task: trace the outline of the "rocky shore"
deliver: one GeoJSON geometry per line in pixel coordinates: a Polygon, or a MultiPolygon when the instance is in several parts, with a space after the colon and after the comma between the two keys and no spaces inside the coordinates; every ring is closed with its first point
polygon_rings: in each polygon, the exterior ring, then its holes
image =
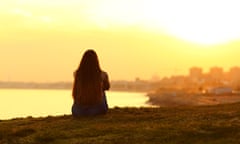
{"type": "Polygon", "coordinates": [[[149,98],[148,103],[154,105],[163,107],[180,106],[190,106],[209,105],[224,104],[231,103],[240,102],[240,96],[239,94],[219,95],[213,95],[195,94],[178,94],[180,95],[168,94],[150,93],[148,94],[147,94],[149,98]]]}

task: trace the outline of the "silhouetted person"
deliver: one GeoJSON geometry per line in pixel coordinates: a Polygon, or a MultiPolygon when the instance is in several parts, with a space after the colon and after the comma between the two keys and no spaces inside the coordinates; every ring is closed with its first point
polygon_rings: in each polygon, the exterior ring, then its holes
{"type": "Polygon", "coordinates": [[[93,50],[87,50],[84,54],[77,70],[75,71],[74,76],[74,83],[72,93],[73,98],[74,102],[72,108],[72,115],[76,117],[81,116],[91,116],[100,114],[104,114],[107,112],[108,108],[107,100],[106,99],[105,90],[108,90],[110,86],[107,73],[102,71],[99,64],[98,57],[95,51],[93,50]]]}

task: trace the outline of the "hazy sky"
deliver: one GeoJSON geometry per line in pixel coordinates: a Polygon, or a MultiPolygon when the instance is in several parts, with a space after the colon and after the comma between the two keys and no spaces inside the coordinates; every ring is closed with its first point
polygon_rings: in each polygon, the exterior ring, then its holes
{"type": "Polygon", "coordinates": [[[41,82],[72,81],[73,77],[72,73],[78,66],[84,51],[89,48],[95,49],[99,56],[101,67],[109,73],[111,80],[134,80],[136,76],[145,79],[150,79],[154,75],[161,77],[172,75],[187,74],[189,68],[193,66],[203,67],[205,71],[214,66],[220,66],[227,70],[233,66],[240,66],[239,62],[240,44],[240,22],[239,15],[240,11],[239,7],[240,3],[236,0],[158,0],[59,0],[10,0],[6,1],[0,1],[0,64],[1,68],[0,73],[0,81],[30,81],[41,82]]]}

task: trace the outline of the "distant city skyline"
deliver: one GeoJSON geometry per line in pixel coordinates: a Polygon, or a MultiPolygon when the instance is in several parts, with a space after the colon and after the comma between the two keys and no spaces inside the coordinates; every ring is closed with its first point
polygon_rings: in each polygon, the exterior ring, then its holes
{"type": "MultiPolygon", "coordinates": [[[[226,74],[234,76],[236,75],[240,77],[240,66],[235,66],[228,68],[230,69],[225,70],[221,67],[216,67],[218,66],[211,67],[207,70],[203,71],[204,70],[200,67],[194,66],[190,68],[189,68],[187,72],[188,73],[178,74],[176,73],[172,75],[164,76],[161,77],[157,74],[156,73],[152,75],[153,76],[148,79],[143,79],[140,77],[134,77],[131,79],[113,79],[110,81],[130,81],[128,82],[135,81],[159,81],[165,78],[170,77],[181,76],[198,77],[208,74],[208,75],[217,76],[220,74],[221,74],[220,76],[226,75],[226,74]]],[[[59,84],[72,83],[72,81],[71,80],[67,81],[44,81],[39,82],[33,81],[19,81],[11,80],[10,78],[6,80],[0,80],[0,82],[9,82],[24,83],[28,85],[32,83],[33,84],[38,84],[36,83],[45,84],[59,84]]]]}

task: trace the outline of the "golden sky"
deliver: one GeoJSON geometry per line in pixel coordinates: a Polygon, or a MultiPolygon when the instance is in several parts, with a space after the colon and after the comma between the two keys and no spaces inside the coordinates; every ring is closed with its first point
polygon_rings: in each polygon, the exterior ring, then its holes
{"type": "Polygon", "coordinates": [[[161,77],[173,75],[187,74],[189,68],[193,66],[203,67],[206,72],[210,67],[217,66],[223,67],[226,71],[233,66],[239,66],[240,40],[240,22],[239,15],[240,11],[239,7],[240,3],[236,0],[168,0],[83,0],[9,0],[7,1],[0,1],[0,64],[1,68],[0,73],[0,81],[27,81],[41,82],[72,81],[73,77],[72,73],[78,66],[84,51],[89,48],[95,49],[99,56],[101,67],[109,73],[111,80],[133,80],[137,77],[144,79],[150,79],[154,75],[161,77]]]}

